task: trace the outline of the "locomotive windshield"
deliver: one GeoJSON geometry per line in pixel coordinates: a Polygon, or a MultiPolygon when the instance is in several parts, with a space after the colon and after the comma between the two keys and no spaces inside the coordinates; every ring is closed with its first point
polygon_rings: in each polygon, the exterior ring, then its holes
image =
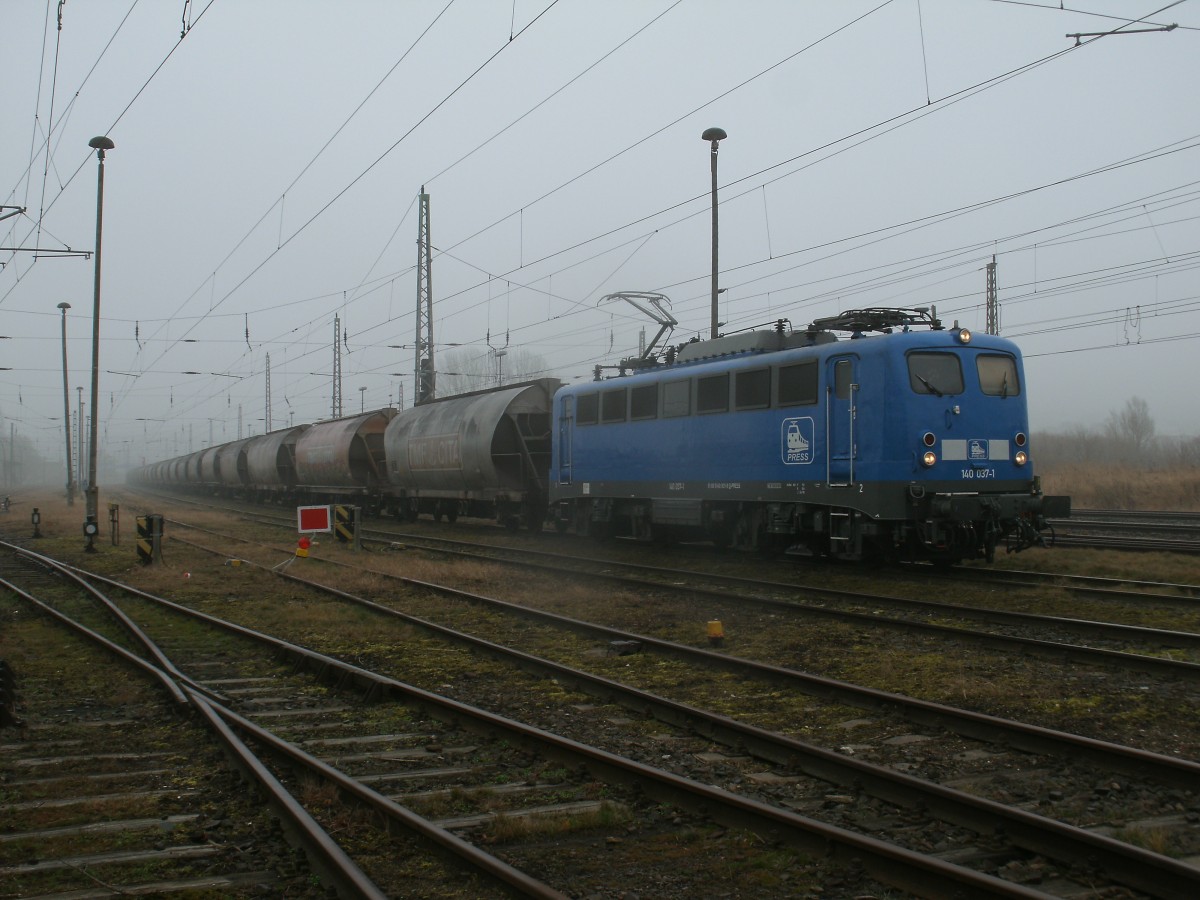
{"type": "Polygon", "coordinates": [[[940,397],[949,394],[959,394],[963,392],[964,386],[960,359],[956,354],[937,352],[915,352],[908,355],[908,363],[910,383],[913,391],[919,394],[932,394],[940,397]]]}
{"type": "Polygon", "coordinates": [[[1005,355],[982,354],[977,357],[977,368],[981,389],[984,394],[999,396],[1003,398],[1019,395],[1021,391],[1015,361],[1011,356],[1005,355]]]}

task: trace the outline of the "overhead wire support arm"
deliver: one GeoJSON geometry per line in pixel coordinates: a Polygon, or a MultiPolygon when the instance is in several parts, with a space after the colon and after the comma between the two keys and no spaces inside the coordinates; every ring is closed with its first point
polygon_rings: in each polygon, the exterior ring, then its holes
{"type": "MultiPolygon", "coordinates": [[[[58,249],[38,247],[16,247],[0,246],[0,252],[27,252],[34,253],[36,257],[81,257],[89,260],[93,251],[77,251],[68,246],[62,249],[58,249]]],[[[0,221],[17,216],[25,214],[27,207],[8,205],[0,205],[0,221]]]]}
{"type": "Polygon", "coordinates": [[[77,251],[70,248],[60,249],[56,249],[41,247],[0,247],[0,252],[29,252],[35,254],[35,258],[46,257],[81,257],[85,259],[90,259],[92,255],[92,251],[77,251]]]}
{"type": "Polygon", "coordinates": [[[1125,30],[1117,29],[1103,32],[1079,33],[1069,33],[1064,36],[1068,38],[1074,38],[1076,42],[1076,47],[1080,45],[1082,38],[1088,38],[1123,35],[1156,32],[1169,32],[1175,30],[1178,26],[1177,22],[1166,26],[1125,30]]]}

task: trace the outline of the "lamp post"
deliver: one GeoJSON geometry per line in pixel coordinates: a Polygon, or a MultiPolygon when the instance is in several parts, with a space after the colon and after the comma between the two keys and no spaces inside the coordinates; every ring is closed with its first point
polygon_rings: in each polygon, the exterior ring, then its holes
{"type": "Polygon", "coordinates": [[[84,528],[87,539],[86,552],[95,552],[94,539],[98,531],[98,494],[97,471],[98,439],[98,394],[100,315],[101,262],[104,177],[104,163],[106,151],[115,148],[113,141],[105,136],[96,136],[89,142],[89,146],[97,151],[98,172],[94,289],[93,325],[92,348],[91,414],[86,518],[84,528]]]}
{"type": "Polygon", "coordinates": [[[75,424],[78,454],[77,455],[76,483],[82,493],[85,484],[84,463],[85,450],[84,433],[85,421],[83,411],[82,386],[77,386],[78,407],[75,424]]]}
{"type": "Polygon", "coordinates": [[[365,392],[368,388],[365,386],[359,386],[360,396],[360,415],[365,411],[365,392]]]}
{"type": "Polygon", "coordinates": [[[702,135],[703,140],[710,142],[711,148],[710,154],[712,210],[712,263],[711,286],[711,332],[710,337],[714,339],[718,337],[718,221],[717,194],[717,159],[719,142],[728,136],[724,129],[714,127],[705,130],[702,135]]]}
{"type": "Polygon", "coordinates": [[[67,502],[70,507],[74,505],[75,484],[73,474],[70,427],[67,345],[66,311],[71,308],[71,304],[64,301],[57,305],[62,313],[62,359],[64,402],[64,423],[67,484],[66,483],[67,502]]]}

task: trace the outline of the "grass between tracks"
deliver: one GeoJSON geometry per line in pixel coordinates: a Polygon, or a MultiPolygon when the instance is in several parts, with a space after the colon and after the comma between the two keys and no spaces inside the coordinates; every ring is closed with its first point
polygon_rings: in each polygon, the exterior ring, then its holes
{"type": "MultiPolygon", "coordinates": [[[[644,591],[616,590],[559,575],[528,575],[501,565],[453,559],[412,550],[354,555],[326,536],[313,549],[313,559],[290,562],[287,572],[326,579],[345,590],[393,605],[413,615],[440,618],[453,608],[460,626],[532,652],[761,725],[807,738],[843,742],[863,711],[819,703],[794,692],[716,672],[697,673],[695,667],[649,654],[607,657],[597,642],[526,625],[463,603],[421,595],[365,568],[376,568],[412,579],[440,582],[620,628],[704,646],[706,621],[720,617],[729,635],[723,651],[879,688],[1195,758],[1200,756],[1200,733],[1179,715],[1181,695],[1147,690],[1137,681],[1093,680],[1074,667],[984,651],[965,652],[939,639],[897,638],[861,626],[755,617],[737,607],[669,599],[644,591]],[[352,563],[357,570],[334,569],[319,557],[352,563]]],[[[174,539],[186,533],[168,526],[165,567],[142,568],[135,563],[130,538],[120,549],[103,544],[100,553],[81,557],[82,538],[57,527],[57,517],[43,512],[46,553],[74,552],[85,565],[214,614],[285,635],[292,640],[435,691],[482,688],[512,677],[499,665],[405,625],[381,626],[377,617],[246,566],[225,565],[235,555],[272,566],[287,559],[295,545],[295,532],[240,522],[226,514],[187,512],[186,518],[219,531],[235,531],[279,547],[279,553],[196,534],[197,543],[224,547],[221,557],[202,554],[174,539]]],[[[999,558],[995,566],[1194,584],[1200,581],[1200,562],[1169,554],[1128,554],[1088,550],[1037,550],[999,558]]],[[[830,586],[898,593],[948,602],[971,602],[961,586],[891,583],[883,573],[847,567],[800,570],[800,577],[830,586]]],[[[1086,618],[1108,618],[1113,610],[1048,587],[1018,595],[984,591],[973,603],[1086,618]]],[[[772,865],[768,854],[748,851],[742,862],[766,883],[796,865],[794,856],[772,865]]],[[[529,706],[553,703],[562,686],[530,682],[525,689],[529,706]]],[[[1134,614],[1141,623],[1170,627],[1180,614],[1167,608],[1134,614]]],[[[755,569],[755,563],[716,557],[706,563],[722,570],[755,569]]],[[[646,556],[644,549],[622,546],[597,552],[646,556]]],[[[598,824],[582,818],[570,826],[582,833],[598,824]]],[[[649,738],[658,726],[647,720],[635,723],[649,738]]],[[[856,725],[852,732],[857,742],[871,726],[856,725]]],[[[1151,845],[1157,838],[1148,832],[1137,837],[1151,845]]]]}

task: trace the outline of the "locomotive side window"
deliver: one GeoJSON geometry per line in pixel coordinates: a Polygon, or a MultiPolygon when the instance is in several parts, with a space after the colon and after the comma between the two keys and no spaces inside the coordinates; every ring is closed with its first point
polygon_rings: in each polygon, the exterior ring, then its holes
{"type": "Polygon", "coordinates": [[[624,422],[626,418],[626,390],[622,389],[606,391],[602,394],[601,411],[601,422],[606,423],[624,422]]]}
{"type": "Polygon", "coordinates": [[[770,402],[771,369],[763,369],[737,372],[735,376],[735,408],[739,410],[767,408],[770,402]]]}
{"type": "Polygon", "coordinates": [[[662,411],[664,418],[686,416],[690,414],[690,380],[684,380],[663,383],[662,411]]]}
{"type": "Polygon", "coordinates": [[[937,352],[914,352],[908,355],[908,363],[910,386],[915,393],[940,396],[962,393],[964,388],[960,357],[956,354],[937,352]]]}
{"type": "Polygon", "coordinates": [[[978,375],[982,392],[989,395],[999,396],[1003,398],[1019,395],[1021,391],[1014,358],[1006,355],[980,354],[976,361],[978,375]]]}
{"type": "Polygon", "coordinates": [[[834,394],[837,399],[845,400],[850,397],[853,374],[853,366],[850,360],[843,359],[836,362],[834,373],[834,394]]]}
{"type": "Polygon", "coordinates": [[[658,388],[656,384],[633,387],[630,391],[630,420],[637,420],[652,419],[657,417],[658,388]]]}
{"type": "Polygon", "coordinates": [[[598,420],[599,404],[599,393],[577,395],[577,409],[576,424],[581,425],[596,424],[598,420]]]}
{"type": "Polygon", "coordinates": [[[697,413],[703,414],[729,411],[729,373],[697,378],[697,413]]]}
{"type": "Polygon", "coordinates": [[[818,403],[818,364],[814,361],[779,367],[778,373],[778,406],[807,405],[818,403]]]}

